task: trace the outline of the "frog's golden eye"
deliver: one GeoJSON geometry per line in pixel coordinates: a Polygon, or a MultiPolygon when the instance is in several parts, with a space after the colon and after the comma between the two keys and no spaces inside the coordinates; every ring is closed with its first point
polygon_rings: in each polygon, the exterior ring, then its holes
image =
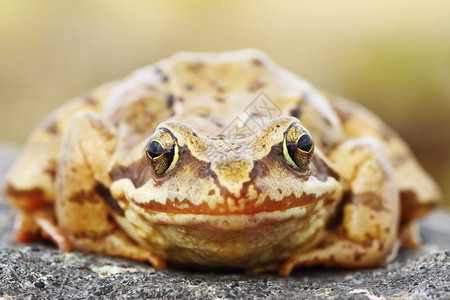
{"type": "Polygon", "coordinates": [[[285,137],[283,143],[283,150],[284,156],[287,162],[295,168],[302,170],[306,169],[310,162],[314,152],[314,143],[308,131],[302,126],[298,123],[293,123],[288,129],[285,133],[285,137]]]}
{"type": "Polygon", "coordinates": [[[178,146],[176,140],[170,131],[164,128],[157,131],[152,137],[147,144],[146,151],[147,160],[149,164],[152,168],[155,175],[160,176],[172,170],[178,160],[179,153],[178,146]]]}

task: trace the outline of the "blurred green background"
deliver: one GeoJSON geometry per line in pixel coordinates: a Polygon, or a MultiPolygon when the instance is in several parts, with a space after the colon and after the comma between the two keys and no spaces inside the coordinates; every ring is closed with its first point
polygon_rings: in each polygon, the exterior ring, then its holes
{"type": "Polygon", "coordinates": [[[450,206],[450,125],[450,1],[404,1],[330,1],[269,1],[265,0],[239,1],[119,1],[0,0],[0,140],[20,145],[45,115],[65,101],[107,81],[124,77],[135,69],[147,65],[181,50],[218,51],[254,47],[265,51],[278,63],[323,89],[346,97],[361,103],[379,115],[405,138],[428,171],[437,179],[443,191],[446,202],[450,206]]]}

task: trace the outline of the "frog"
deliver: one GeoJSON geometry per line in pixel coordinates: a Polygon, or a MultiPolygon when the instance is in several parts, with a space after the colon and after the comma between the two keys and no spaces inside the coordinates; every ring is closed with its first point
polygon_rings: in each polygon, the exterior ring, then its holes
{"type": "Polygon", "coordinates": [[[166,269],[168,264],[204,269],[237,269],[251,273],[275,272],[288,277],[294,269],[318,265],[341,268],[372,268],[385,265],[394,260],[400,247],[417,247],[421,244],[417,220],[431,211],[441,199],[439,188],[418,162],[407,144],[377,116],[359,104],[321,90],[273,62],[263,51],[252,49],[223,52],[181,52],[136,71],[124,79],[108,83],[66,103],[49,115],[29,138],[21,154],[8,174],[4,190],[6,198],[18,211],[14,227],[14,240],[23,244],[48,238],[62,251],[78,251],[125,258],[148,263],[156,269],[166,269]]]}

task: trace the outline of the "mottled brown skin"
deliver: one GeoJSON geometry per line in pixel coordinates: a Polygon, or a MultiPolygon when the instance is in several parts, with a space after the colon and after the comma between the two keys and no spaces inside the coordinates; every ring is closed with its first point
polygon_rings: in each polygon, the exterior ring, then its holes
{"type": "Polygon", "coordinates": [[[244,50],[224,53],[181,53],[136,72],[126,79],[100,87],[84,97],[71,101],[53,113],[31,136],[21,156],[9,174],[5,191],[8,200],[19,209],[15,234],[17,242],[28,242],[40,237],[51,238],[62,251],[77,250],[149,261],[155,268],[164,268],[167,261],[207,268],[243,268],[254,272],[278,270],[281,275],[289,275],[295,267],[321,264],[349,268],[375,267],[392,261],[400,245],[417,246],[420,242],[414,220],[427,213],[435,206],[440,196],[435,184],[419,165],[404,142],[373,114],[353,103],[318,91],[308,83],[279,67],[258,50],[244,50]],[[313,139],[311,143],[299,147],[302,134],[313,139]],[[152,141],[157,141],[150,155],[147,149],[152,141]],[[158,153],[160,144],[165,153],[158,153]]]}

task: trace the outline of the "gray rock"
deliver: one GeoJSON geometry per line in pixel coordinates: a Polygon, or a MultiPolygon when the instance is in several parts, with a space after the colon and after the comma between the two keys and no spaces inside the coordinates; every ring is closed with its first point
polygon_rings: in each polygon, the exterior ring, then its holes
{"type": "MultiPolygon", "coordinates": [[[[175,270],[156,271],[148,265],[127,260],[79,253],[62,253],[49,243],[39,243],[27,245],[18,245],[11,243],[11,234],[14,212],[6,203],[0,200],[0,298],[26,298],[30,299],[49,298],[178,298],[227,299],[231,298],[258,299],[276,298],[381,299],[394,297],[411,298],[450,299],[450,215],[443,212],[437,212],[422,222],[422,234],[425,244],[418,250],[403,249],[396,260],[389,265],[381,268],[368,270],[344,270],[320,268],[309,268],[296,271],[291,277],[285,278],[272,274],[250,276],[235,272],[186,272],[175,270]]],[[[0,182],[2,182],[5,171],[18,151],[0,146],[0,182]]]]}

